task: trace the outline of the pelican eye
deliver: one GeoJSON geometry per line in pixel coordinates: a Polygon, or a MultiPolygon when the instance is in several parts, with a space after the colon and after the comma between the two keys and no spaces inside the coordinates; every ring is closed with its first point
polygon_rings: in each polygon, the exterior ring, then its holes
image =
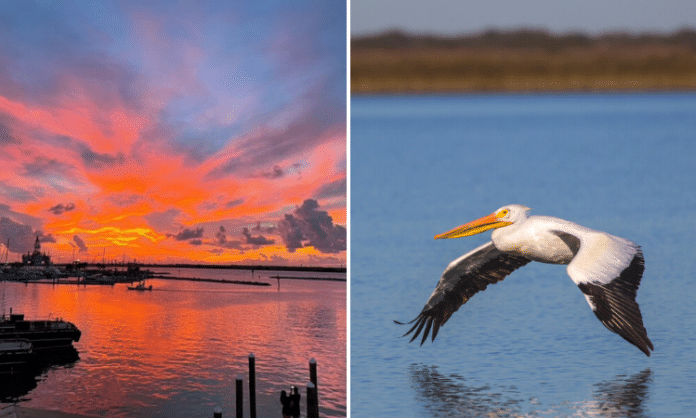
{"type": "Polygon", "coordinates": [[[503,209],[495,216],[499,218],[503,218],[510,212],[506,209],[503,209]]]}

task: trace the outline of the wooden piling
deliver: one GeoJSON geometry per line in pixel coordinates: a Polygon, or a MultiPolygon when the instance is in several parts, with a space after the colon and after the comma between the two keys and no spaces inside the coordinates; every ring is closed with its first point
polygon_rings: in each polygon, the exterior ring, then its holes
{"type": "Polygon", "coordinates": [[[310,381],[314,384],[315,388],[318,388],[317,381],[317,366],[315,358],[311,358],[309,362],[310,381]]]}
{"type": "Polygon", "coordinates": [[[222,409],[218,406],[216,407],[215,407],[213,412],[214,412],[213,418],[222,418],[222,409]]]}
{"type": "Polygon", "coordinates": [[[236,379],[236,418],[243,418],[243,379],[241,375],[238,375],[236,379]]]}
{"type": "Polygon", "coordinates": [[[310,380],[314,387],[314,392],[313,390],[314,398],[314,403],[318,406],[319,402],[318,401],[318,394],[317,371],[317,364],[315,359],[311,358],[309,362],[309,366],[310,380]]]}
{"type": "Polygon", "coordinates": [[[307,401],[307,418],[317,418],[319,417],[317,397],[317,389],[315,385],[310,381],[307,385],[307,395],[306,393],[307,401]]]}
{"type": "Polygon", "coordinates": [[[256,397],[255,374],[255,357],[252,352],[249,356],[249,398],[250,418],[256,418],[256,397]]]}

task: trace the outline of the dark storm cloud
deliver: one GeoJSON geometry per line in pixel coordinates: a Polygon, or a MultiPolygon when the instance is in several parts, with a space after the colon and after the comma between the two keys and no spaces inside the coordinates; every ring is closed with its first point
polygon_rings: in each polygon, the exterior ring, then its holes
{"type": "Polygon", "coordinates": [[[8,127],[0,121],[0,147],[4,144],[16,144],[20,142],[14,138],[11,133],[9,127],[8,127]]]}
{"type": "Polygon", "coordinates": [[[172,235],[175,239],[180,241],[192,239],[197,238],[202,238],[204,229],[200,227],[195,229],[190,229],[186,228],[182,231],[176,235],[172,235]]]}
{"type": "Polygon", "coordinates": [[[242,242],[237,240],[228,240],[225,227],[221,225],[218,231],[215,235],[216,239],[215,244],[221,247],[226,249],[230,249],[241,250],[242,248],[242,242]]]}
{"type": "Polygon", "coordinates": [[[317,189],[314,195],[317,199],[341,196],[346,196],[346,178],[343,178],[324,185],[317,189]]]}
{"type": "Polygon", "coordinates": [[[125,158],[124,154],[120,152],[115,155],[97,153],[91,149],[88,145],[81,143],[80,146],[81,150],[80,155],[85,166],[89,168],[102,168],[109,165],[119,165],[125,163],[125,158]]]}
{"type": "Polygon", "coordinates": [[[227,202],[225,205],[226,208],[229,208],[240,205],[241,204],[244,202],[244,199],[240,198],[227,202]]]}
{"type": "Polygon", "coordinates": [[[24,163],[24,170],[23,175],[31,177],[36,177],[41,178],[51,176],[58,174],[62,175],[73,167],[71,166],[60,162],[56,159],[50,159],[43,157],[36,157],[33,162],[24,163]]]}
{"type": "Polygon", "coordinates": [[[189,244],[198,246],[202,244],[202,240],[200,239],[193,239],[189,241],[189,244]]]}
{"type": "Polygon", "coordinates": [[[70,211],[75,209],[75,205],[73,203],[69,203],[65,205],[61,203],[62,204],[55,205],[47,210],[51,212],[55,215],[60,215],[67,211],[70,211]]]}
{"type": "Polygon", "coordinates": [[[293,252],[299,248],[311,246],[323,253],[337,253],[346,250],[346,231],[345,227],[333,224],[333,220],[326,211],[318,211],[319,206],[316,200],[308,199],[291,214],[286,214],[278,224],[278,230],[289,252],[293,252]]]}
{"type": "Polygon", "coordinates": [[[257,222],[257,223],[252,229],[252,231],[261,232],[272,234],[276,232],[276,227],[272,226],[267,227],[265,228],[261,226],[261,222],[257,222]]]}
{"type": "Polygon", "coordinates": [[[264,177],[270,179],[274,179],[283,177],[284,173],[281,167],[277,165],[274,165],[271,171],[263,171],[259,176],[264,177]]]}
{"type": "Polygon", "coordinates": [[[28,251],[32,248],[36,235],[31,226],[16,222],[9,218],[4,216],[0,217],[0,241],[3,245],[7,245],[9,239],[9,248],[11,252],[19,253],[23,253],[28,251]]]}
{"type": "Polygon", "coordinates": [[[218,244],[223,245],[227,242],[226,233],[225,227],[221,225],[218,232],[217,232],[215,236],[217,240],[218,244]]]}
{"type": "Polygon", "coordinates": [[[36,196],[32,193],[24,189],[5,184],[0,182],[0,193],[6,200],[22,202],[26,202],[35,200],[36,196]]]}
{"type": "Polygon", "coordinates": [[[297,249],[303,247],[302,241],[304,238],[300,224],[296,218],[291,214],[286,214],[282,220],[278,224],[279,233],[285,244],[288,251],[292,253],[297,249]]]}
{"type": "Polygon", "coordinates": [[[242,232],[244,243],[256,246],[261,246],[274,244],[276,241],[268,239],[262,235],[252,236],[248,228],[245,227],[242,232]]]}
{"type": "Polygon", "coordinates": [[[9,240],[9,252],[24,253],[32,251],[35,240],[38,235],[39,241],[43,243],[55,243],[57,239],[51,234],[45,235],[40,231],[34,230],[32,226],[17,222],[3,215],[0,219],[0,244],[7,245],[9,240]]]}
{"type": "Polygon", "coordinates": [[[30,215],[19,212],[13,211],[9,205],[0,203],[0,215],[8,218],[16,222],[26,225],[28,225],[34,229],[42,229],[43,223],[41,219],[30,215]]]}
{"type": "Polygon", "coordinates": [[[74,235],[73,237],[73,241],[75,245],[79,250],[79,252],[86,252],[88,251],[88,247],[86,246],[84,242],[78,235],[74,235]]]}
{"type": "Polygon", "coordinates": [[[40,235],[39,240],[42,243],[55,243],[57,242],[56,238],[51,234],[47,234],[49,235],[40,235]]]}

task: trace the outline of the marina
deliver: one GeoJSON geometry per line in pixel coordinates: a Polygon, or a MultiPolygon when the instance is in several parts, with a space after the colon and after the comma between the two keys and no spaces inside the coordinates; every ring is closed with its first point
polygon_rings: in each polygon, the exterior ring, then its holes
{"type": "MultiPolygon", "coordinates": [[[[302,412],[306,414],[307,361],[314,357],[318,364],[319,414],[326,417],[340,417],[346,415],[346,285],[342,282],[290,280],[279,289],[274,286],[244,286],[215,282],[150,278],[146,283],[154,289],[147,292],[128,291],[126,283],[109,286],[51,286],[9,281],[0,282],[0,311],[22,312],[28,318],[61,317],[77,326],[82,334],[65,360],[42,364],[37,371],[26,375],[12,375],[13,387],[0,385],[0,407],[12,404],[20,408],[93,416],[138,417],[211,417],[216,406],[222,409],[224,416],[234,416],[237,405],[235,398],[236,376],[242,375],[245,389],[244,414],[249,417],[248,382],[248,354],[256,354],[256,401],[259,417],[276,415],[280,411],[279,394],[294,385],[302,389],[302,412]]],[[[224,279],[245,281],[250,272],[213,269],[152,269],[154,275],[215,280],[224,279]]],[[[258,275],[253,279],[262,282],[276,281],[258,275]]]]}

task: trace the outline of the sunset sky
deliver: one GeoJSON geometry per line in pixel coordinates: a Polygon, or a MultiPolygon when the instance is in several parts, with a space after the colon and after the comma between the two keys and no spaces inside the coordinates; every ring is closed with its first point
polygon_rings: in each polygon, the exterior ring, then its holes
{"type": "Polygon", "coordinates": [[[9,261],[32,250],[36,235],[55,262],[88,261],[135,259],[146,262],[258,263],[332,265],[346,263],[346,3],[340,1],[244,2],[94,1],[72,2],[37,0],[0,2],[0,255],[4,253],[9,238],[9,261]]]}

